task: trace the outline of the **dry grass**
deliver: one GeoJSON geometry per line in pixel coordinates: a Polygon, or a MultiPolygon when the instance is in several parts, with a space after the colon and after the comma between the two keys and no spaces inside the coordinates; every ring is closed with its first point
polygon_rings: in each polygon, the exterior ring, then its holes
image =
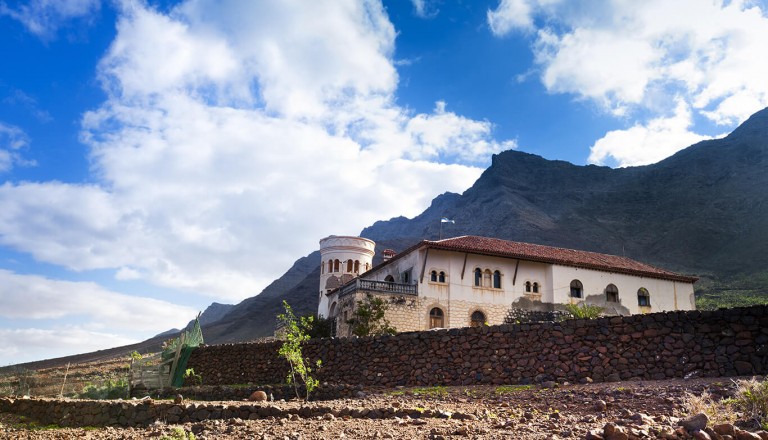
{"type": "Polygon", "coordinates": [[[753,379],[736,381],[737,389],[733,405],[738,411],[742,412],[744,418],[754,422],[762,429],[768,430],[768,376],[762,380],[753,379]]]}
{"type": "Polygon", "coordinates": [[[768,430],[768,377],[761,380],[754,378],[747,380],[739,380],[733,381],[735,388],[734,397],[725,399],[715,399],[706,391],[698,395],[686,393],[684,400],[684,408],[687,415],[703,413],[709,417],[710,424],[733,423],[740,421],[746,422],[762,429],[768,430]]]}
{"type": "Polygon", "coordinates": [[[729,400],[715,400],[710,393],[705,391],[699,395],[695,395],[690,393],[686,393],[683,404],[686,415],[693,415],[703,413],[708,416],[710,425],[714,424],[729,423],[733,423],[738,419],[738,415],[734,410],[729,400]]]}
{"type": "Polygon", "coordinates": [[[127,374],[130,361],[129,356],[102,361],[71,365],[69,369],[63,367],[29,370],[22,368],[5,369],[3,374],[0,374],[0,396],[17,395],[24,395],[54,397],[61,395],[68,396],[79,395],[88,386],[100,386],[105,383],[125,378],[127,374]]]}

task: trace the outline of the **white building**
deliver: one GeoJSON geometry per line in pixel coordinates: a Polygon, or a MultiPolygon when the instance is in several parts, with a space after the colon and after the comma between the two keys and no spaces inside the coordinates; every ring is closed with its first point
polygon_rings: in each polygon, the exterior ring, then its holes
{"type": "Polygon", "coordinates": [[[318,315],[335,318],[337,334],[342,337],[349,334],[348,320],[359,301],[369,294],[384,298],[389,306],[386,317],[398,331],[426,330],[432,328],[450,328],[486,324],[500,324],[515,310],[549,311],[563,309],[565,304],[587,303],[602,306],[605,314],[616,315],[695,309],[693,285],[697,278],[674,273],[624,257],[474,236],[466,236],[436,241],[423,241],[367,271],[354,269],[370,263],[375,243],[363,238],[331,236],[321,241],[322,266],[318,315]]]}
{"type": "Polygon", "coordinates": [[[343,236],[330,236],[320,240],[320,250],[322,262],[320,280],[320,295],[318,311],[318,316],[331,316],[331,312],[336,312],[329,309],[330,305],[327,294],[372,268],[375,244],[373,241],[361,237],[343,236]]]}

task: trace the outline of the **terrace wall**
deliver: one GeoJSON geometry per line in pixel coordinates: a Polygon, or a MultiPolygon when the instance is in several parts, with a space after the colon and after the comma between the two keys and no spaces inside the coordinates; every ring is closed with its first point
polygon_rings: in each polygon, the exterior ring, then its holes
{"type": "MultiPolygon", "coordinates": [[[[519,324],[406,333],[382,337],[320,339],[309,341],[303,349],[309,359],[322,361],[322,366],[314,375],[322,382],[371,386],[412,386],[527,383],[551,380],[576,382],[642,379],[666,379],[690,376],[709,377],[768,374],[768,305],[712,311],[682,311],[602,318],[594,320],[570,320],[554,323],[519,324]]],[[[205,384],[273,384],[283,382],[289,367],[277,354],[278,342],[205,346],[193,351],[187,367],[202,375],[205,384]]]]}

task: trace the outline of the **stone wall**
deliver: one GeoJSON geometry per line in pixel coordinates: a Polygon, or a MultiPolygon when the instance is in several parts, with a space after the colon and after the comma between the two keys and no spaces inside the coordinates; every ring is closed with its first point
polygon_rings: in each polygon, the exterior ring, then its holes
{"type": "MultiPolygon", "coordinates": [[[[209,420],[239,418],[245,420],[294,417],[309,418],[333,417],[372,418],[430,418],[445,417],[441,410],[397,408],[392,407],[382,408],[336,408],[318,403],[304,403],[299,406],[277,402],[245,403],[240,402],[224,403],[197,402],[176,404],[172,402],[151,400],[125,401],[66,400],[39,398],[14,399],[10,398],[0,398],[0,413],[9,413],[21,415],[42,425],[54,424],[63,427],[94,427],[109,426],[140,427],[159,422],[164,424],[191,423],[209,420]]],[[[465,419],[472,416],[454,411],[452,419],[465,419]]]]}
{"type": "Polygon", "coordinates": [[[444,312],[444,322],[443,327],[464,327],[470,325],[472,312],[481,311],[486,317],[485,322],[492,324],[503,324],[510,310],[510,305],[454,300],[441,300],[437,298],[418,296],[389,294],[360,291],[339,299],[337,321],[336,334],[342,336],[351,336],[351,326],[347,324],[345,316],[352,317],[359,301],[364,301],[367,295],[381,299],[388,305],[384,316],[394,328],[401,332],[428,330],[430,325],[429,313],[432,308],[437,307],[444,312]]]}
{"type": "MultiPolygon", "coordinates": [[[[339,338],[308,341],[303,351],[311,360],[322,359],[323,367],[314,375],[323,382],[371,386],[500,384],[523,383],[550,380],[578,382],[590,379],[597,381],[638,379],[663,379],[690,376],[732,376],[768,373],[768,306],[711,311],[684,311],[583,320],[570,320],[554,323],[509,324],[496,326],[407,333],[377,338],[339,338]]],[[[205,384],[267,384],[283,382],[288,369],[287,364],[276,355],[280,342],[205,346],[193,351],[188,366],[201,374],[205,384]]]]}

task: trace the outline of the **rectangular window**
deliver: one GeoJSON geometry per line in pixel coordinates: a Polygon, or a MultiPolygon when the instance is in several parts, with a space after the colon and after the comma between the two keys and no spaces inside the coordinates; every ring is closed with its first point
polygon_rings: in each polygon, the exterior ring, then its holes
{"type": "Polygon", "coordinates": [[[410,284],[412,279],[412,268],[409,269],[401,273],[401,282],[404,284],[410,284]]]}

